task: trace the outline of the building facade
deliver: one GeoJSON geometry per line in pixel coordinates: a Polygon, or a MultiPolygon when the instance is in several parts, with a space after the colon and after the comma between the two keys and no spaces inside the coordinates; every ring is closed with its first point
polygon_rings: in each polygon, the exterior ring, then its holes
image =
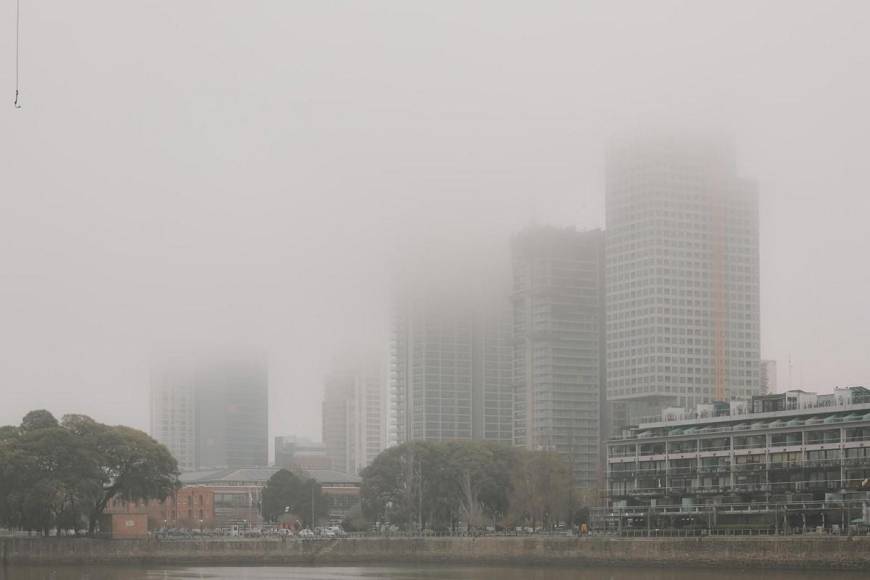
{"type": "Polygon", "coordinates": [[[166,445],[176,458],[182,471],[207,468],[238,467],[266,464],[268,457],[268,371],[264,355],[223,352],[204,355],[167,356],[151,369],[151,435],[158,441],[166,445]]]}
{"type": "Polygon", "coordinates": [[[147,515],[147,529],[151,530],[163,528],[210,529],[215,526],[215,491],[205,486],[185,486],[176,490],[164,500],[132,501],[126,501],[119,499],[110,500],[106,508],[106,513],[125,514],[135,514],[139,513],[147,515]]]}
{"type": "Polygon", "coordinates": [[[372,363],[353,365],[333,373],[326,379],[322,409],[323,442],[326,455],[333,469],[344,473],[357,474],[377,457],[386,446],[386,396],[385,380],[379,365],[372,363]]]}
{"type": "Polygon", "coordinates": [[[606,178],[607,394],[615,427],[646,421],[668,406],[688,407],[716,400],[744,399],[760,393],[759,247],[758,200],[756,184],[739,177],[733,145],[708,137],[639,139],[614,147],[608,156],[606,178]]]}
{"type": "MultiPolygon", "coordinates": [[[[222,528],[238,526],[244,529],[260,527],[265,523],[261,511],[263,490],[271,477],[282,469],[278,467],[254,467],[252,468],[213,470],[185,473],[181,475],[181,481],[187,486],[207,489],[214,493],[214,526],[222,528]]],[[[340,523],[343,518],[360,503],[360,490],[361,480],[358,476],[330,470],[313,469],[299,472],[300,477],[313,479],[319,484],[324,501],[328,502],[330,523],[340,523]]]]}
{"type": "Polygon", "coordinates": [[[461,283],[403,290],[396,302],[391,329],[389,375],[390,442],[395,444],[416,440],[488,440],[511,444],[513,427],[512,408],[510,311],[507,302],[507,291],[476,294],[461,283]]]}
{"type": "Polygon", "coordinates": [[[604,236],[600,230],[584,232],[541,227],[528,229],[515,237],[512,244],[514,281],[513,296],[515,415],[515,443],[523,447],[557,451],[572,469],[575,485],[590,489],[602,481],[600,433],[602,429],[605,379],[604,356],[604,236]]]}
{"type": "Polygon", "coordinates": [[[829,396],[797,391],[755,397],[750,401],[734,401],[724,406],[702,405],[691,416],[665,413],[666,420],[630,428],[608,442],[607,482],[611,513],[621,515],[620,528],[625,529],[626,521],[656,517],[653,527],[671,526],[702,517],[698,525],[728,524],[747,526],[760,523],[771,528],[826,525],[839,521],[841,503],[870,501],[870,390],[856,387],[839,389],[829,396]],[[832,510],[831,503],[836,504],[836,520],[820,515],[832,510]],[[796,525],[794,518],[802,516],[802,523],[796,525]],[[770,518],[786,518],[785,522],[770,518]]]}

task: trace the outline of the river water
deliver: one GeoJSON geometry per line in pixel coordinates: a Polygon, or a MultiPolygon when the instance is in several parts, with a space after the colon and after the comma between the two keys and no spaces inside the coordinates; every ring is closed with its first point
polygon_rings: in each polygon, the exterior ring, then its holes
{"type": "Polygon", "coordinates": [[[387,567],[151,567],[73,567],[29,566],[4,568],[0,565],[0,580],[187,580],[198,579],[221,580],[353,580],[357,579],[374,580],[378,579],[397,580],[747,580],[752,579],[775,580],[855,580],[869,577],[866,573],[832,572],[801,572],[754,570],[750,571],[730,570],[687,570],[673,571],[653,569],[595,568],[471,567],[430,566],[418,567],[391,566],[387,567]]]}

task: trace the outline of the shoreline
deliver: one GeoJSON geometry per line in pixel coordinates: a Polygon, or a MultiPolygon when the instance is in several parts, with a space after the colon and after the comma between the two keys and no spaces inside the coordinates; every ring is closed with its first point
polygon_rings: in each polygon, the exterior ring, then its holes
{"type": "Polygon", "coordinates": [[[104,540],[77,538],[0,538],[0,566],[85,564],[96,565],[197,566],[335,566],[418,565],[539,566],[557,567],[574,566],[638,568],[642,567],[696,569],[722,568],[737,569],[870,571],[870,537],[791,537],[649,538],[485,537],[472,538],[361,538],[318,540],[104,540]]]}

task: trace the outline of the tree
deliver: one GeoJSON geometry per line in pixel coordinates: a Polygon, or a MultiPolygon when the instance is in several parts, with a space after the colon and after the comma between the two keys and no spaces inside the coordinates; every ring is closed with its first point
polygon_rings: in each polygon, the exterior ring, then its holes
{"type": "Polygon", "coordinates": [[[409,446],[405,444],[387,449],[378,455],[369,466],[362,471],[361,494],[361,504],[363,515],[370,521],[389,522],[406,526],[411,520],[411,515],[414,510],[413,492],[411,488],[413,467],[409,467],[409,446]]]}
{"type": "Polygon", "coordinates": [[[508,494],[511,484],[511,470],[514,454],[513,450],[506,446],[490,442],[457,444],[454,448],[453,461],[457,467],[461,518],[471,530],[502,519],[508,508],[508,494]]]}
{"type": "Polygon", "coordinates": [[[117,498],[127,501],[144,500],[164,500],[179,486],[177,462],[166,447],[158,443],[142,431],[123,426],[108,426],[93,422],[90,426],[84,425],[83,436],[96,451],[102,477],[101,484],[89,518],[89,534],[94,533],[97,522],[111,500],[117,498]]]}
{"type": "Polygon", "coordinates": [[[178,472],[176,463],[167,449],[140,431],[126,427],[108,427],[82,415],[66,415],[60,423],[46,410],[28,412],[19,428],[0,427],[0,523],[11,527],[40,531],[46,534],[50,528],[78,530],[86,524],[92,534],[95,530],[97,521],[113,497],[128,500],[164,499],[176,486],[178,472]]]}
{"type": "Polygon", "coordinates": [[[349,510],[342,522],[342,526],[345,531],[358,532],[366,531],[369,527],[369,523],[364,516],[360,505],[356,505],[349,510]]]}
{"type": "Polygon", "coordinates": [[[569,470],[556,453],[539,451],[534,452],[517,449],[513,467],[510,500],[511,514],[516,521],[525,521],[535,528],[539,524],[546,526],[557,522],[568,515],[572,484],[569,470]]]}
{"type": "Polygon", "coordinates": [[[321,487],[314,479],[302,477],[286,469],[282,469],[274,474],[267,483],[263,491],[262,514],[268,520],[274,522],[284,513],[292,513],[298,516],[306,526],[312,527],[316,526],[316,521],[312,520],[312,500],[315,520],[328,516],[329,508],[327,499],[323,496],[321,487]]]}
{"type": "Polygon", "coordinates": [[[99,477],[94,457],[81,440],[61,427],[48,411],[35,411],[25,415],[20,428],[0,428],[0,520],[15,527],[47,533],[50,528],[77,529],[82,521],[82,498],[88,496],[88,489],[93,490],[95,478],[99,477]]]}
{"type": "Polygon", "coordinates": [[[18,458],[21,469],[21,484],[18,489],[22,508],[21,525],[27,529],[41,530],[46,535],[49,528],[78,529],[96,492],[100,475],[96,454],[79,438],[60,427],[47,427],[25,432],[18,441],[19,454],[18,458]]]}
{"type": "Polygon", "coordinates": [[[51,428],[55,428],[59,426],[58,422],[54,416],[47,410],[34,410],[26,414],[22,421],[20,428],[21,432],[30,432],[42,429],[51,428]]]}
{"type": "Polygon", "coordinates": [[[411,442],[384,451],[363,471],[361,492],[363,515],[371,521],[385,521],[411,528],[453,529],[460,521],[473,528],[501,519],[508,508],[508,491],[510,487],[513,450],[508,446],[487,442],[411,442]]]}

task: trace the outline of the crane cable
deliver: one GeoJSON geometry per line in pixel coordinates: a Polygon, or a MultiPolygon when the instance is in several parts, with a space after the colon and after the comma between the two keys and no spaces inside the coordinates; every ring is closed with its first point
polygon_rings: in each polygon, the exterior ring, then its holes
{"type": "Polygon", "coordinates": [[[16,109],[21,109],[21,105],[19,101],[20,91],[20,0],[16,0],[16,60],[15,71],[16,83],[14,105],[16,109]]]}

